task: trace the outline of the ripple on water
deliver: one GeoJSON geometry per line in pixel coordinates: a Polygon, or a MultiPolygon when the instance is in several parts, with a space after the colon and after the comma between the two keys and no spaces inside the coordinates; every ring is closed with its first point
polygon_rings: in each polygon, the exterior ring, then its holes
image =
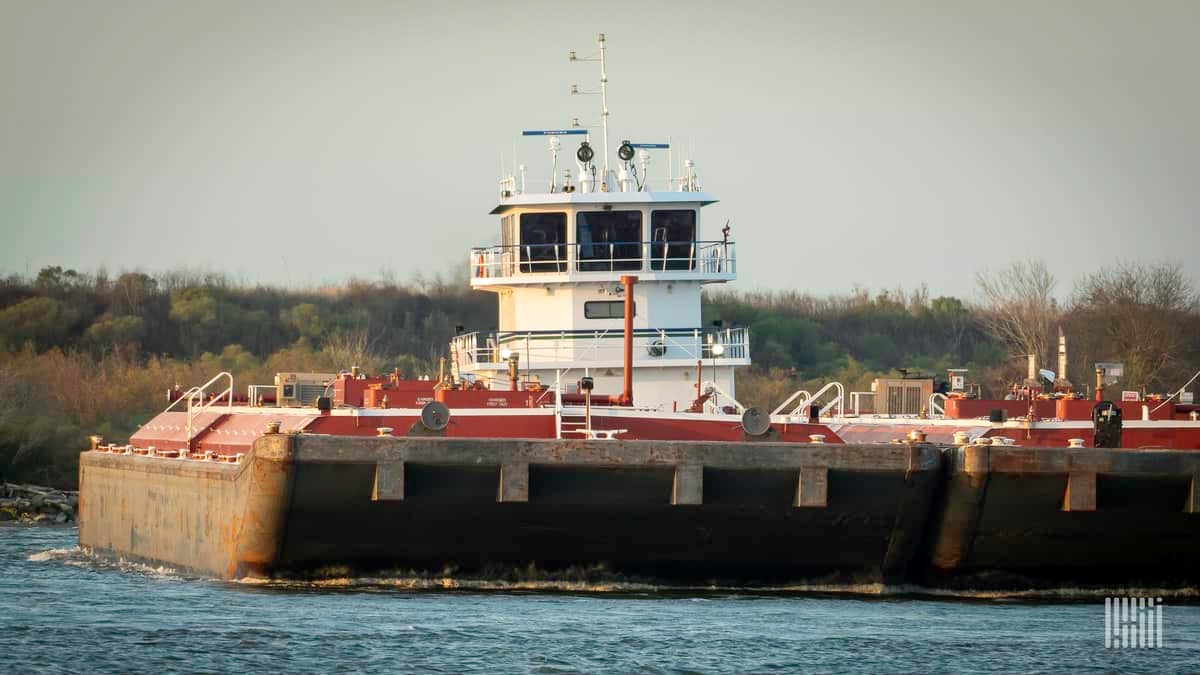
{"type": "MultiPolygon", "coordinates": [[[[927,597],[951,599],[989,600],[998,602],[1032,600],[1059,601],[1076,601],[1117,596],[1137,596],[1188,599],[1200,599],[1200,587],[1159,588],[1155,587],[1068,587],[1001,590],[947,589],[913,585],[799,583],[768,586],[736,586],[716,584],[686,585],[617,580],[526,579],[518,580],[420,575],[395,570],[390,572],[350,576],[339,576],[316,578],[244,578],[227,583],[283,591],[336,590],[374,591],[385,590],[405,591],[538,592],[605,594],[654,597],[664,594],[683,594],[705,593],[706,597],[687,597],[691,602],[709,602],[713,596],[732,593],[747,596],[775,594],[898,597],[927,597]]],[[[185,573],[171,567],[93,554],[77,546],[52,548],[29,554],[25,560],[32,562],[60,562],[77,567],[137,573],[161,579],[208,579],[206,577],[185,573]]]]}
{"type": "Polygon", "coordinates": [[[29,528],[0,531],[0,607],[0,654],[5,654],[4,671],[68,670],[98,672],[249,671],[326,672],[330,670],[554,673],[612,671],[649,673],[799,671],[877,672],[894,671],[1200,671],[1200,606],[1167,605],[1164,617],[1167,650],[1114,652],[1102,649],[1103,608],[1098,598],[1114,589],[1032,590],[1007,594],[934,591],[917,587],[785,586],[770,590],[711,587],[667,589],[651,584],[599,582],[539,586],[537,581],[459,580],[383,574],[332,579],[230,583],[184,575],[170,569],[94,557],[77,549],[73,530],[39,531],[29,528]]]}

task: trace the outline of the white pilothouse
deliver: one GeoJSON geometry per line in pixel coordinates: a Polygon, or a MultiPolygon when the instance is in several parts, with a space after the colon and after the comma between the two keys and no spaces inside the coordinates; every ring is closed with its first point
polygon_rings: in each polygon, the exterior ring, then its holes
{"type": "MultiPolygon", "coordinates": [[[[669,176],[663,189],[654,189],[649,178],[650,150],[669,149],[669,143],[620,143],[615,171],[609,167],[606,106],[602,111],[602,156],[598,157],[585,128],[523,132],[525,136],[548,137],[553,172],[545,193],[526,189],[525,169],[501,179],[500,203],[490,212],[500,217],[500,245],[470,250],[471,287],[497,293],[499,304],[498,332],[488,335],[474,333],[457,336],[451,345],[455,376],[491,389],[509,389],[518,377],[525,385],[558,386],[563,393],[574,393],[575,383],[585,376],[592,377],[597,393],[622,391],[625,293],[633,293],[633,376],[637,390],[636,406],[681,411],[703,398],[715,409],[734,404],[736,368],[751,364],[747,329],[702,324],[700,295],[705,284],[724,283],[736,279],[736,251],[726,224],[718,238],[702,236],[702,208],[718,201],[700,188],[693,161],[685,162],[682,177],[669,176]],[[565,169],[559,182],[558,155],[564,140],[577,140],[575,170],[565,169]]],[[[600,34],[601,98],[605,99],[604,36],[600,34]]]]}

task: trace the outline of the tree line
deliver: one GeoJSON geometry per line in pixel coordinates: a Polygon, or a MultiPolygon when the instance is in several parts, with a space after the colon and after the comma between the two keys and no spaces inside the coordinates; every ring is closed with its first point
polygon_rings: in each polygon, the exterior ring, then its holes
{"type": "MultiPolygon", "coordinates": [[[[115,276],[48,267],[32,278],[12,276],[0,280],[0,477],[63,484],[73,483],[77,454],[92,432],[119,442],[163,406],[164,391],[175,384],[189,386],[227,369],[242,381],[269,383],[278,371],[337,371],[356,363],[372,373],[399,369],[404,376],[433,375],[455,332],[496,329],[496,295],[470,290],[465,282],[353,280],[340,285],[303,290],[241,285],[215,274],[126,272],[115,276]]],[[[1025,376],[1025,354],[1034,353],[1052,369],[1060,326],[1070,338],[1070,375],[1077,387],[1089,383],[1092,362],[1124,361],[1125,374],[1119,387],[1166,392],[1200,367],[1200,311],[1194,286],[1180,264],[1115,265],[1080,279],[1062,301],[1053,273],[1041,262],[1030,261],[978,276],[978,301],[931,295],[926,289],[866,291],[823,297],[797,292],[740,292],[724,290],[705,293],[702,310],[705,325],[749,327],[754,367],[738,373],[737,394],[741,402],[771,409],[794,391],[838,379],[850,390],[864,390],[873,378],[905,368],[940,376],[946,368],[963,367],[994,396],[1025,376]]]]}
{"type": "Polygon", "coordinates": [[[32,279],[13,277],[0,280],[0,342],[12,350],[30,344],[38,352],[51,349],[80,350],[96,355],[120,349],[131,349],[136,353],[192,359],[235,345],[262,357],[304,340],[318,348],[353,349],[361,345],[368,354],[389,355],[405,354],[427,362],[442,353],[444,341],[457,325],[483,330],[495,326],[495,303],[491,295],[468,291],[464,285],[434,281],[400,284],[393,281],[351,281],[342,285],[308,290],[287,290],[273,287],[236,285],[224,276],[209,274],[126,272],[112,279],[103,272],[91,275],[49,266],[32,279]]]}

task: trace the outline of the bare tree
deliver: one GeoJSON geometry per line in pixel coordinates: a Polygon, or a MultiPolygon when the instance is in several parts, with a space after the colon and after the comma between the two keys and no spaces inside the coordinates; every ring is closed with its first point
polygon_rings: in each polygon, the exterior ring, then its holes
{"type": "Polygon", "coordinates": [[[1179,384],[1169,380],[1197,348],[1188,328],[1188,319],[1196,311],[1198,300],[1195,288],[1178,263],[1165,263],[1146,267],[1125,263],[1090,274],[1077,284],[1070,311],[1073,330],[1091,355],[1100,360],[1117,359],[1126,365],[1123,380],[1128,386],[1158,388],[1179,384]]]}
{"type": "Polygon", "coordinates": [[[1056,280],[1042,260],[1018,262],[999,272],[979,272],[977,282],[984,302],[979,320],[984,330],[990,332],[1012,351],[1013,356],[1034,354],[1044,363],[1055,335],[1061,311],[1053,295],[1056,280]]]}
{"type": "Polygon", "coordinates": [[[360,328],[353,330],[339,333],[331,337],[326,343],[325,351],[336,368],[348,368],[353,365],[361,366],[366,373],[378,373],[382,367],[384,360],[374,349],[375,340],[369,338],[369,328],[360,328]]]}

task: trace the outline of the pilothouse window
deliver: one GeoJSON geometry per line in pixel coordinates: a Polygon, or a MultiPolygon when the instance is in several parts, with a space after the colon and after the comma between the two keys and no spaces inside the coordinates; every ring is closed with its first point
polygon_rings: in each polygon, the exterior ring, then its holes
{"type": "Polygon", "coordinates": [[[567,215],[563,211],[553,213],[525,213],[520,215],[520,259],[522,272],[566,272],[566,243],[567,215]]]}
{"type": "Polygon", "coordinates": [[[641,211],[603,211],[599,212],[580,212],[577,217],[578,271],[612,271],[639,270],[642,266],[642,240],[641,236],[642,216],[641,211]]]}
{"type": "Polygon", "coordinates": [[[696,212],[692,210],[655,210],[651,216],[651,270],[687,270],[695,268],[696,229],[696,212]]]}

